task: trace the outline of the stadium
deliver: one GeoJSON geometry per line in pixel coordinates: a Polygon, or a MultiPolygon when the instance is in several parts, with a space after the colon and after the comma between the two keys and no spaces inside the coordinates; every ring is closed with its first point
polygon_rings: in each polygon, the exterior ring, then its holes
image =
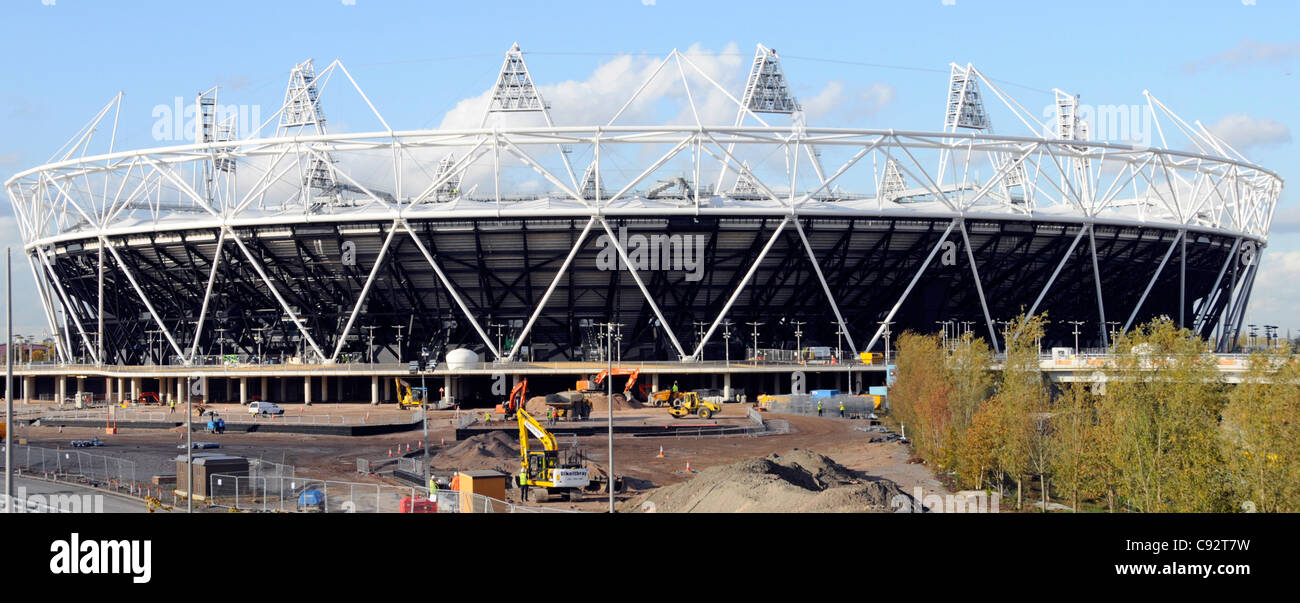
{"type": "Polygon", "coordinates": [[[673,51],[623,105],[583,123],[555,123],[517,44],[506,53],[476,129],[404,129],[388,122],[342,63],[293,65],[279,110],[258,125],[222,113],[215,88],[194,97],[193,142],[143,149],[102,149],[122,100],[116,96],[48,163],[16,174],[5,183],[25,241],[24,253],[63,361],[97,365],[197,365],[236,356],[243,362],[301,364],[394,363],[465,347],[497,363],[605,361],[604,331],[612,323],[618,361],[731,361],[813,347],[834,350],[841,363],[884,348],[901,331],[974,333],[1001,349],[1007,335],[1003,322],[1025,312],[1048,315],[1046,344],[1099,349],[1116,333],[1163,314],[1228,350],[1236,342],[1282,184],[1280,179],[1145,92],[1137,106],[1154,120],[1158,135],[1151,145],[1093,139],[1079,97],[1056,89],[1053,116],[1045,120],[972,65],[953,64],[947,83],[934,81],[934,129],[851,129],[807,122],[776,52],[759,44],[744,89],[726,90],[689,55],[673,51]],[[362,99],[375,130],[331,132],[326,118],[335,94],[362,99]],[[643,99],[649,89],[680,86],[684,107],[643,99]],[[727,99],[729,120],[696,103],[706,95],[727,99]]]}

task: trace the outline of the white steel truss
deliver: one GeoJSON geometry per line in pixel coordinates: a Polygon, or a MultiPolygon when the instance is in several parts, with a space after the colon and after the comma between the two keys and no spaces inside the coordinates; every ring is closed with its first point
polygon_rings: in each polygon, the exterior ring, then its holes
{"type": "MultiPolygon", "coordinates": [[[[74,334],[98,363],[106,356],[78,316],[104,317],[103,307],[85,308],[65,290],[53,267],[54,259],[87,240],[107,249],[121,270],[179,357],[194,358],[208,313],[208,302],[226,244],[233,242],[321,361],[339,358],[397,228],[404,228],[487,347],[498,359],[511,360],[596,223],[612,236],[609,220],[674,216],[743,216],[781,221],[693,353],[683,348],[621,245],[614,246],[683,360],[697,358],[791,219],[843,332],[877,325],[846,325],[799,218],[946,219],[948,227],[884,318],[891,321],[955,227],[960,231],[984,318],[997,345],[991,316],[966,224],[972,220],[1072,223],[1079,229],[1029,311],[1035,313],[1087,232],[1102,339],[1108,338],[1095,225],[1178,231],[1175,246],[1203,233],[1234,240],[1215,282],[1214,296],[1229,296],[1221,327],[1239,329],[1259,260],[1240,273],[1229,267],[1246,244],[1263,251],[1282,184],[1276,173],[1251,163],[1198,123],[1189,124],[1153,96],[1147,94],[1161,145],[1143,146],[1090,140],[1075,97],[1056,91],[1057,127],[1044,124],[971,65],[952,67],[942,132],[809,126],[798,119],[788,126],[769,126],[757,113],[798,114],[798,108],[775,53],[759,45],[745,90],[737,98],[687,57],[674,50],[606,123],[556,126],[516,44],[508,51],[482,119],[494,113],[540,112],[546,126],[501,125],[468,129],[396,130],[389,126],[340,62],[317,74],[310,59],[292,69],[273,137],[234,138],[235,121],[216,121],[216,89],[200,94],[196,142],[149,149],[115,150],[118,94],[43,165],[20,172],[5,182],[51,329],[63,332],[58,348],[65,359],[75,356],[74,334]],[[586,226],[511,350],[499,350],[409,223],[416,220],[540,217],[586,219],[586,226]],[[329,354],[325,352],[260,264],[237,230],[298,224],[316,201],[314,191],[325,191],[335,207],[313,219],[391,224],[386,240],[329,354]],[[194,339],[185,353],[118,255],[123,238],[203,230],[219,233],[194,339]],[[616,125],[617,120],[670,62],[676,65],[694,124],[616,125]],[[321,107],[321,91],[335,69],[343,73],[385,128],[376,132],[328,133],[321,107]],[[735,124],[705,124],[696,100],[718,91],[737,108],[735,124]],[[994,97],[1024,131],[1020,134],[992,133],[994,97]],[[111,114],[114,125],[106,152],[89,153],[95,134],[111,114]],[[527,194],[516,191],[520,164],[544,183],[527,194]],[[579,181],[569,162],[570,152],[589,152],[593,159],[579,181]],[[738,176],[727,193],[720,184],[730,170],[738,176]],[[979,165],[994,165],[993,174],[977,175],[979,165]],[[717,186],[700,186],[700,181],[716,177],[717,186]],[[761,125],[742,125],[751,116],[761,125]]],[[[1171,246],[1135,308],[1111,308],[1133,321],[1176,247],[1171,246]]],[[[1199,300],[1194,321],[1198,326],[1217,299],[1199,300]]],[[[873,349],[885,330],[882,324],[863,349],[873,349]]]]}

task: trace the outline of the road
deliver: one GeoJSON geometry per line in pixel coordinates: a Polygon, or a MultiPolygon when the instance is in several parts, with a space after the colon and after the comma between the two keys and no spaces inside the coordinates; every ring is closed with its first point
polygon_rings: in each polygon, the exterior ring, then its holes
{"type": "Polygon", "coordinates": [[[76,485],[62,482],[54,483],[43,480],[15,476],[13,480],[14,497],[26,498],[29,508],[38,509],[42,512],[101,512],[101,499],[103,513],[142,513],[146,511],[145,503],[76,485]]]}

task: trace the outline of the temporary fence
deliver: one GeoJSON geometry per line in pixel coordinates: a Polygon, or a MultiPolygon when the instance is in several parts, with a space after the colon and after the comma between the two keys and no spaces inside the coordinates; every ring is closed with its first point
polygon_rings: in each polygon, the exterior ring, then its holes
{"type": "Polygon", "coordinates": [[[826,418],[869,419],[875,411],[875,398],[842,394],[820,398],[815,398],[807,394],[792,394],[766,397],[764,401],[765,408],[771,412],[812,416],[821,416],[826,418]],[[842,404],[844,409],[842,416],[840,410],[842,404]],[[818,410],[819,402],[822,410],[818,410]]]}
{"type": "Polygon", "coordinates": [[[72,449],[52,449],[30,446],[14,445],[10,461],[20,474],[24,473],[48,479],[71,480],[109,490],[133,495],[139,493],[145,485],[139,482],[134,461],[72,449]]]}
{"type": "MultiPolygon", "coordinates": [[[[181,405],[175,412],[156,410],[151,411],[131,408],[93,411],[77,411],[50,413],[43,414],[41,418],[49,421],[66,420],[82,420],[107,421],[112,411],[112,418],[119,421],[160,422],[184,422],[186,415],[181,405]]],[[[241,414],[219,416],[229,425],[274,424],[307,425],[331,425],[338,426],[387,424],[370,421],[367,416],[345,415],[255,415],[241,414]]],[[[401,416],[394,424],[402,424],[417,423],[423,420],[424,414],[423,410],[416,410],[414,414],[401,416]]],[[[207,415],[192,420],[193,424],[203,427],[209,419],[207,415]]]]}
{"type": "Polygon", "coordinates": [[[572,512],[567,510],[523,506],[469,492],[442,490],[430,493],[427,488],[283,476],[214,474],[209,476],[207,503],[212,506],[245,511],[268,512],[374,513],[423,512],[450,513],[507,513],[572,512]]]}

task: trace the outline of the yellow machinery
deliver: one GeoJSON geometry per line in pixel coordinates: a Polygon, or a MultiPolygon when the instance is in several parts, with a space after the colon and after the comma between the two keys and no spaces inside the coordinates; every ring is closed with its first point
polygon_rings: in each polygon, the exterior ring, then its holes
{"type": "Polygon", "coordinates": [[[553,495],[566,495],[570,501],[580,500],[584,489],[590,485],[588,470],[572,453],[562,460],[556,438],[522,407],[515,412],[518,423],[521,460],[521,469],[518,480],[523,499],[538,502],[547,500],[553,495]],[[541,442],[543,450],[529,450],[529,434],[541,442]]]}
{"type": "Polygon", "coordinates": [[[427,397],[427,387],[413,387],[408,384],[404,380],[395,378],[398,396],[398,409],[416,408],[420,408],[424,403],[427,397]]]}
{"type": "Polygon", "coordinates": [[[700,419],[708,419],[715,414],[721,412],[721,408],[718,404],[702,400],[697,392],[683,392],[674,401],[668,412],[674,418],[682,418],[695,413],[700,419]]]}

